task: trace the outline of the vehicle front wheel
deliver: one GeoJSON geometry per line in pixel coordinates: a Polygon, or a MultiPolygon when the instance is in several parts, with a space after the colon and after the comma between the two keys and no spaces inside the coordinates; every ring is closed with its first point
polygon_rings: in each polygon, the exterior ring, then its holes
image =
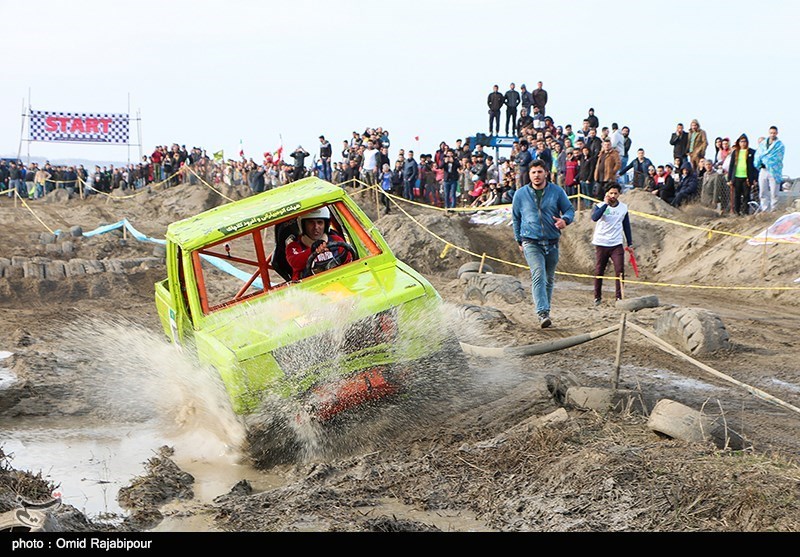
{"type": "Polygon", "coordinates": [[[293,402],[277,398],[266,398],[257,411],[246,418],[246,453],[256,468],[267,469],[278,465],[298,463],[307,453],[309,445],[314,445],[310,440],[313,436],[306,434],[311,428],[309,416],[293,402]]]}

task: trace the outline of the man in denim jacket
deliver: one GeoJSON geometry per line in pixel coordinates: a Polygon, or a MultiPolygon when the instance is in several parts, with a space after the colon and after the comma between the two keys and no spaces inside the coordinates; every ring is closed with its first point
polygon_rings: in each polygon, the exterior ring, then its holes
{"type": "Polygon", "coordinates": [[[532,281],[532,296],[542,329],[551,326],[550,311],[555,272],[559,257],[558,244],[562,230],[574,220],[574,209],[563,188],[548,181],[548,170],[542,160],[534,160],[531,164],[529,172],[531,183],[521,188],[515,193],[512,203],[512,213],[514,236],[530,268],[532,281]]]}

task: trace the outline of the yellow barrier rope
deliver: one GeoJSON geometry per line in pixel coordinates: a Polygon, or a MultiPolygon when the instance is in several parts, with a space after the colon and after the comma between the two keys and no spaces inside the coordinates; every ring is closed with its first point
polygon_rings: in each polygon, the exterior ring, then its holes
{"type": "MultiPolygon", "coordinates": [[[[706,232],[709,236],[716,234],[741,238],[747,240],[760,240],[760,238],[731,232],[721,231],[709,228],[685,223],[675,220],[629,209],[629,213],[645,218],[706,232]]],[[[407,203],[431,210],[445,212],[451,211],[460,212],[468,212],[491,211],[499,210],[511,207],[511,204],[496,205],[485,207],[473,207],[455,208],[447,209],[395,196],[395,197],[407,203]]],[[[579,193],[567,197],[570,199],[586,199],[595,202],[601,202],[598,199],[579,193]]],[[[797,244],[797,242],[777,239],[769,240],[768,241],[765,236],[764,243],[778,243],[797,244]]],[[[351,179],[341,185],[351,182],[359,183],[370,189],[376,186],[370,186],[362,181],[357,179],[351,179]]],[[[386,192],[381,191],[387,195],[391,196],[393,195],[386,192]]],[[[358,190],[362,192],[366,190],[358,190]]]]}
{"type": "Polygon", "coordinates": [[[224,194],[220,191],[215,188],[210,184],[209,184],[189,167],[183,167],[188,169],[188,171],[194,175],[204,185],[222,197],[229,201],[235,201],[224,194]]]}
{"type": "MultiPolygon", "coordinates": [[[[706,232],[710,236],[714,234],[724,235],[728,236],[741,238],[747,240],[761,240],[755,236],[749,236],[731,232],[721,231],[705,227],[698,226],[671,219],[629,209],[628,212],[633,215],[639,216],[647,219],[659,221],[671,224],[706,232]]],[[[767,241],[765,236],[764,243],[782,243],[797,244],[797,242],[776,239],[767,241]]],[[[579,193],[575,196],[597,202],[601,202],[598,199],[579,193]]]]}
{"type": "Polygon", "coordinates": [[[15,192],[15,196],[19,199],[24,207],[32,214],[34,218],[38,221],[52,234],[55,232],[47,226],[29,206],[25,199],[20,196],[15,192]]]}
{"type": "MultiPolygon", "coordinates": [[[[445,208],[437,206],[406,199],[402,197],[395,197],[409,204],[440,212],[476,212],[488,210],[495,210],[499,209],[510,208],[511,204],[495,205],[488,207],[465,207],[445,208]]],[[[342,187],[350,182],[360,184],[365,188],[351,193],[351,195],[356,195],[368,190],[379,188],[378,184],[371,186],[360,180],[353,178],[339,184],[342,187]]],[[[381,188],[380,189],[381,192],[388,196],[394,196],[381,188]]]]}
{"type": "MultiPolygon", "coordinates": [[[[616,276],[612,277],[555,271],[557,275],[579,278],[585,278],[609,280],[617,280],[624,284],[634,284],[655,287],[667,287],[680,288],[734,290],[767,291],[789,291],[800,290],[800,287],[784,286],[769,287],[765,286],[757,286],[753,287],[743,286],[690,285],[625,279],[616,276]]],[[[410,201],[396,196],[379,189],[383,194],[387,196],[398,209],[408,218],[427,233],[446,245],[439,257],[443,259],[447,251],[451,248],[478,258],[484,257],[493,261],[529,270],[530,266],[504,260],[490,255],[478,254],[456,245],[439,236],[415,219],[396,202],[397,198],[407,202],[410,201]]]]}
{"type": "Polygon", "coordinates": [[[84,191],[88,189],[98,194],[104,195],[112,199],[119,200],[130,199],[144,193],[148,193],[148,189],[151,190],[162,186],[170,182],[175,177],[183,171],[179,170],[160,182],[147,184],[134,193],[127,195],[114,195],[110,193],[101,191],[90,185],[79,177],[78,182],[84,185],[84,191]]]}
{"type": "MultiPolygon", "coordinates": [[[[350,194],[357,195],[372,190],[376,190],[387,197],[405,216],[423,230],[445,245],[439,257],[443,260],[451,248],[478,258],[483,258],[511,266],[530,270],[529,266],[509,261],[486,254],[479,254],[456,245],[439,236],[421,223],[400,206],[398,200],[431,209],[445,210],[441,208],[416,202],[388,193],[376,185],[371,186],[358,179],[352,179],[340,184],[342,187],[348,183],[352,182],[361,184],[364,188],[350,194]]],[[[782,286],[728,286],[706,285],[692,285],[624,279],[616,276],[612,277],[556,271],[557,275],[579,278],[584,278],[610,280],[618,280],[625,284],[634,284],[655,287],[662,287],[704,289],[766,291],[779,291],[800,290],[800,287],[782,286]]],[[[652,215],[635,212],[639,215],[710,232],[718,232],[711,229],[707,229],[652,215]]],[[[202,184],[229,201],[234,201],[207,182],[189,167],[183,167],[197,178],[202,184]]],[[[21,197],[13,191],[15,196],[21,200],[25,208],[51,233],[53,232],[35,213],[21,197]]],[[[593,198],[579,193],[571,198],[584,198],[599,201],[593,198]]],[[[509,206],[508,205],[483,208],[479,210],[493,210],[509,206]]],[[[169,178],[155,185],[161,185],[182,171],[178,171],[169,178]]],[[[724,233],[732,236],[749,237],[730,233],[724,233]]],[[[0,193],[12,192],[11,188],[0,193]]],[[[121,199],[135,196],[115,197],[121,199]]]]}

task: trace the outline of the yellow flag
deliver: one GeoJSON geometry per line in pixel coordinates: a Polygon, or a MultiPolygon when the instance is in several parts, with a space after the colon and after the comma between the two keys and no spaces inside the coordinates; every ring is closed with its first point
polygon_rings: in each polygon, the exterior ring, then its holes
{"type": "Polygon", "coordinates": [[[219,150],[221,151],[218,151],[213,154],[214,160],[216,162],[220,162],[224,160],[224,150],[219,150]]]}

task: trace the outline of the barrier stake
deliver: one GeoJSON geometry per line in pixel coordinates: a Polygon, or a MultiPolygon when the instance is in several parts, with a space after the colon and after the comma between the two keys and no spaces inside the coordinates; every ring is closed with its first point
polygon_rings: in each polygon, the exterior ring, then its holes
{"type": "Polygon", "coordinates": [[[480,263],[478,271],[479,274],[483,272],[483,270],[486,254],[484,251],[482,254],[480,263]]]}
{"type": "Polygon", "coordinates": [[[627,312],[623,311],[621,317],[619,327],[619,332],[617,342],[614,372],[612,383],[615,390],[618,388],[619,382],[619,374],[621,362],[621,357],[623,345],[625,329],[626,327],[626,320],[627,312]]]}

